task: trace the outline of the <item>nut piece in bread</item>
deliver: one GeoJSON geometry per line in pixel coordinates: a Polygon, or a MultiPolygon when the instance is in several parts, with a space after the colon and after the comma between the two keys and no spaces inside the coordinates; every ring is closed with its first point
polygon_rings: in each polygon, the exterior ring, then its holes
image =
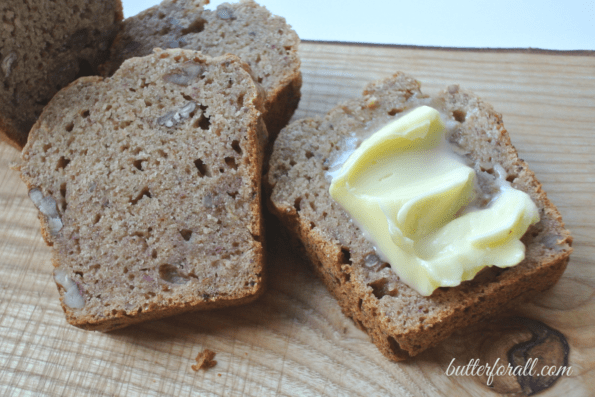
{"type": "Polygon", "coordinates": [[[452,85],[434,99],[422,94],[419,83],[402,72],[391,77],[368,85],[361,98],[348,101],[330,111],[326,116],[295,121],[282,130],[275,143],[265,184],[270,192],[269,207],[300,243],[315,270],[338,301],[344,313],[353,319],[357,326],[367,332],[380,350],[392,360],[403,360],[437,344],[456,330],[492,316],[515,298],[527,297],[551,287],[559,278],[566,267],[571,250],[572,239],[555,207],[547,198],[534,174],[523,160],[519,158],[499,115],[487,104],[471,93],[452,85]],[[353,137],[369,135],[405,111],[423,105],[437,107],[455,126],[446,137],[474,170],[488,176],[504,169],[505,178],[515,188],[526,192],[537,205],[541,221],[530,227],[521,240],[526,245],[526,258],[518,265],[505,269],[490,267],[483,270],[472,280],[463,282],[457,287],[439,288],[430,296],[424,297],[400,281],[389,265],[378,258],[373,247],[343,209],[330,197],[328,171],[343,153],[357,144],[353,137]]]}
{"type": "Polygon", "coordinates": [[[110,61],[103,66],[105,75],[113,73],[125,59],[150,54],[155,47],[164,48],[180,48],[198,50],[209,56],[217,56],[230,53],[238,56],[249,65],[254,78],[266,91],[265,110],[263,117],[272,140],[281,128],[286,125],[297,107],[300,97],[301,77],[298,53],[299,38],[282,17],[273,15],[264,7],[260,6],[251,0],[245,0],[231,4],[225,3],[218,6],[214,12],[203,8],[209,1],[199,0],[164,0],[159,4],[125,20],[111,50],[110,61]]]}
{"type": "Polygon", "coordinates": [[[0,139],[6,141],[20,150],[26,144],[29,131],[47,103],[57,91],[79,77],[98,73],[98,66],[108,58],[110,46],[118,30],[119,23],[123,18],[121,0],[61,0],[57,1],[37,0],[3,0],[0,4],[0,11],[3,27],[0,31],[0,78],[3,82],[0,86],[0,139]]]}
{"type": "Polygon", "coordinates": [[[255,299],[263,288],[263,223],[261,215],[260,188],[265,128],[261,118],[263,100],[260,89],[246,70],[247,66],[233,55],[212,58],[195,51],[175,49],[129,60],[110,78],[83,77],[60,91],[50,102],[33,128],[17,169],[30,190],[30,196],[39,209],[43,237],[52,248],[55,278],[67,320],[72,324],[86,329],[109,330],[135,323],[196,309],[207,309],[239,304],[255,299]]]}

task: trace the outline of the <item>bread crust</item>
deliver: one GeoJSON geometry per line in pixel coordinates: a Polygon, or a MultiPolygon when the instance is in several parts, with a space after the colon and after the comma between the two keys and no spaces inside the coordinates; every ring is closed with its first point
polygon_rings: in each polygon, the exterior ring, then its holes
{"type": "Polygon", "coordinates": [[[511,302],[527,298],[554,285],[565,270],[571,251],[572,238],[566,229],[560,215],[525,162],[519,158],[499,115],[487,104],[471,93],[452,85],[432,100],[422,94],[419,82],[401,72],[391,77],[368,85],[362,98],[337,106],[324,117],[296,121],[282,131],[275,145],[265,183],[270,194],[268,207],[281,221],[313,264],[313,268],[339,303],[344,313],[355,321],[357,326],[367,332],[383,354],[392,360],[399,361],[414,356],[445,339],[454,331],[491,317],[507,308],[511,302]],[[430,297],[423,297],[399,281],[391,292],[379,291],[378,284],[369,280],[363,259],[366,254],[374,252],[372,244],[362,239],[360,230],[349,221],[349,216],[330,197],[324,175],[329,152],[322,149],[324,140],[332,140],[335,146],[340,144],[341,131],[356,131],[382,114],[394,114],[430,102],[439,105],[445,113],[461,118],[460,129],[450,138],[465,149],[472,149],[468,156],[476,165],[489,159],[501,164],[507,172],[514,187],[529,194],[540,210],[541,222],[529,229],[522,241],[527,245],[527,258],[517,266],[505,270],[491,269],[456,287],[438,289],[430,297]],[[313,144],[307,143],[310,135],[313,144]]]}
{"type": "MultiPolygon", "coordinates": [[[[246,167],[249,184],[242,187],[249,194],[248,213],[243,214],[248,231],[252,236],[249,243],[250,263],[238,263],[251,277],[241,289],[213,294],[199,292],[201,287],[197,285],[195,293],[160,297],[159,291],[155,291],[152,298],[146,297],[141,311],[115,306],[109,310],[88,313],[69,307],[65,302],[65,288],[56,280],[63,308],[68,322],[83,329],[107,331],[146,321],[165,317],[189,311],[211,309],[248,303],[258,298],[264,291],[265,280],[264,269],[265,253],[263,237],[264,229],[261,207],[261,174],[264,145],[262,137],[267,134],[261,115],[264,103],[262,92],[246,71],[247,66],[237,57],[230,54],[212,59],[195,51],[177,49],[165,51],[158,50],[152,55],[127,61],[122,68],[122,75],[133,74],[151,62],[164,70],[186,62],[197,62],[208,70],[216,72],[223,69],[235,76],[247,90],[242,96],[243,104],[241,110],[247,123],[242,125],[246,142],[234,150],[244,152],[242,167],[246,167]]],[[[51,141],[51,132],[63,128],[61,124],[51,126],[61,102],[70,96],[75,103],[79,89],[103,84],[107,87],[124,84],[118,73],[112,78],[105,79],[98,76],[82,78],[70,84],[54,97],[34,126],[22,154],[23,162],[16,167],[29,190],[38,189],[48,193],[58,203],[60,199],[49,185],[44,187],[40,180],[41,170],[31,163],[41,155],[40,148],[51,141]]],[[[52,247],[52,263],[56,269],[63,269],[69,261],[64,253],[69,239],[61,233],[52,235],[47,216],[39,212],[42,235],[47,244],[52,247]]],[[[64,206],[59,210],[65,231],[69,226],[69,209],[64,206]]],[[[168,290],[177,288],[175,283],[159,281],[160,285],[168,290]]],[[[75,282],[91,285],[95,279],[83,278],[75,282]]],[[[78,269],[84,274],[88,273],[91,262],[78,269]]],[[[105,92],[95,98],[100,101],[105,92]]],[[[84,299],[95,299],[91,294],[84,299]]],[[[162,260],[156,259],[157,266],[162,260]]],[[[248,194],[235,192],[241,196],[248,194]]],[[[92,142],[87,148],[94,147],[92,142]]]]}

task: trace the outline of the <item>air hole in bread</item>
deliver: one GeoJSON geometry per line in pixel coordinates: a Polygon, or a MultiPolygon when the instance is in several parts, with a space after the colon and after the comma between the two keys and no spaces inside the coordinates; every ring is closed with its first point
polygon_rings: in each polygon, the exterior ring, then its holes
{"type": "MultiPolygon", "coordinates": [[[[168,158],[168,154],[163,150],[162,149],[158,149],[157,152],[160,156],[164,158],[168,158]]],[[[162,142],[162,144],[165,144],[165,142],[162,142]]]]}
{"type": "Polygon", "coordinates": [[[251,235],[253,239],[254,240],[258,242],[262,241],[261,240],[261,237],[259,235],[253,234],[251,232],[251,235]]]}
{"type": "Polygon", "coordinates": [[[298,213],[301,209],[301,205],[302,197],[297,197],[294,202],[294,207],[298,213]]]}
{"type": "Polygon", "coordinates": [[[131,200],[130,202],[134,205],[136,205],[137,204],[139,200],[143,199],[145,197],[150,198],[148,199],[152,198],[152,196],[150,192],[148,187],[144,187],[141,191],[136,197],[136,198],[131,200]]]}
{"type": "Polygon", "coordinates": [[[314,222],[310,222],[310,229],[312,229],[316,227],[315,223],[314,222]]]}
{"type": "Polygon", "coordinates": [[[70,163],[70,159],[68,159],[63,156],[58,160],[58,162],[56,168],[56,170],[60,169],[64,169],[70,163]]]}
{"type": "Polygon", "coordinates": [[[233,140],[231,146],[234,151],[240,155],[242,154],[242,150],[239,144],[239,141],[237,140],[233,140]]]}
{"type": "Polygon", "coordinates": [[[184,35],[192,33],[199,33],[203,31],[207,22],[204,18],[199,18],[194,21],[187,27],[181,30],[182,35],[184,35]]]}
{"type": "Polygon", "coordinates": [[[162,12],[159,12],[158,14],[158,18],[161,19],[165,18],[166,15],[162,12]]]}
{"type": "Polygon", "coordinates": [[[350,250],[346,247],[342,247],[341,250],[341,263],[344,264],[351,265],[351,257],[350,250]]]}
{"type": "Polygon", "coordinates": [[[65,128],[65,129],[67,132],[71,132],[72,131],[74,127],[74,123],[70,122],[72,123],[69,123],[65,128]]]}
{"type": "Polygon", "coordinates": [[[66,196],[66,184],[67,186],[66,182],[65,182],[61,184],[60,189],[61,196],[65,198],[66,196]]]}
{"type": "Polygon", "coordinates": [[[46,152],[52,147],[52,144],[50,143],[48,143],[43,146],[43,151],[46,152]]]}
{"type": "Polygon", "coordinates": [[[154,249],[153,248],[151,255],[152,258],[155,259],[157,258],[157,251],[154,249]]]}
{"type": "Polygon", "coordinates": [[[316,207],[314,202],[313,201],[309,201],[309,204],[312,210],[315,211],[316,211],[316,207]]]}
{"type": "Polygon", "coordinates": [[[257,78],[257,82],[260,83],[264,82],[263,81],[263,77],[261,76],[260,76],[257,78]]]}
{"type": "Polygon", "coordinates": [[[232,157],[225,157],[225,159],[224,160],[227,166],[235,170],[237,170],[237,165],[234,158],[232,157]]]}
{"type": "Polygon", "coordinates": [[[89,110],[85,110],[81,112],[81,117],[86,118],[90,116],[90,112],[89,110]]]}
{"type": "Polygon", "coordinates": [[[510,183],[514,182],[515,178],[516,180],[517,175],[514,175],[512,174],[507,176],[506,181],[510,182],[510,183]]]}
{"type": "Polygon", "coordinates": [[[194,161],[195,166],[197,169],[200,177],[211,176],[210,172],[207,166],[201,159],[198,159],[194,161]]]}
{"type": "Polygon", "coordinates": [[[200,118],[195,121],[193,125],[194,128],[199,128],[206,131],[210,128],[211,123],[210,122],[210,117],[206,117],[204,110],[200,118]]]}
{"type": "Polygon", "coordinates": [[[398,290],[396,286],[396,283],[392,282],[387,278],[383,277],[368,284],[372,289],[374,296],[378,299],[380,299],[386,295],[393,296],[398,296],[398,290]]]}
{"type": "Polygon", "coordinates": [[[172,284],[184,284],[188,282],[190,278],[189,276],[181,272],[177,267],[170,264],[164,264],[159,266],[159,277],[165,281],[172,284]]]}
{"type": "Polygon", "coordinates": [[[313,157],[314,156],[312,152],[310,151],[306,151],[305,155],[307,159],[309,159],[313,157]]]}
{"type": "Polygon", "coordinates": [[[466,117],[466,111],[462,109],[458,109],[453,111],[453,116],[455,120],[461,123],[462,123],[465,121],[466,117]]]}
{"type": "Polygon", "coordinates": [[[363,302],[363,299],[359,299],[358,301],[358,305],[357,305],[359,310],[361,311],[363,302]]]}
{"type": "Polygon", "coordinates": [[[185,241],[189,241],[191,238],[193,233],[192,230],[186,229],[184,229],[180,231],[181,236],[182,236],[185,241]]]}
{"type": "Polygon", "coordinates": [[[388,110],[388,115],[393,116],[404,111],[403,110],[402,108],[392,108],[389,112],[388,110]]]}
{"type": "Polygon", "coordinates": [[[291,159],[289,163],[291,167],[292,165],[292,167],[295,166],[297,164],[295,160],[291,159]]]}
{"type": "Polygon", "coordinates": [[[147,161],[144,159],[138,159],[133,162],[134,167],[141,171],[143,171],[143,165],[142,163],[147,161]]]}
{"type": "Polygon", "coordinates": [[[237,105],[238,109],[242,107],[244,102],[244,93],[241,93],[238,97],[237,101],[237,105]]]}
{"type": "Polygon", "coordinates": [[[322,215],[325,220],[328,215],[327,212],[323,212],[322,215]]]}
{"type": "Polygon", "coordinates": [[[150,100],[146,99],[144,99],[145,104],[147,107],[151,107],[153,104],[150,100]]]}
{"type": "Polygon", "coordinates": [[[167,35],[170,31],[171,30],[169,26],[164,26],[159,32],[160,35],[167,35]]]}
{"type": "Polygon", "coordinates": [[[234,199],[235,199],[238,194],[238,191],[233,191],[235,192],[228,192],[227,194],[234,199]]]}

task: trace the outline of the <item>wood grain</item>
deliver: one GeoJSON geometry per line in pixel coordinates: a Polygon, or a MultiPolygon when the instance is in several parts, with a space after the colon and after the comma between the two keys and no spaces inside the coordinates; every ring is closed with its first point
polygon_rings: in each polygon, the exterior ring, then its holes
{"type": "MultiPolygon", "coordinates": [[[[107,334],[82,331],[66,324],[58,300],[58,294],[51,276],[50,252],[41,239],[36,211],[17,175],[7,167],[18,158],[18,152],[6,145],[0,145],[0,395],[93,395],[144,396],[148,395],[261,396],[435,396],[497,396],[480,377],[446,377],[445,371],[453,357],[461,364],[485,352],[472,342],[488,336],[486,325],[464,330],[412,360],[402,363],[391,363],[378,352],[367,336],[342,315],[338,306],[305,263],[297,259],[278,235],[269,241],[269,289],[263,297],[251,306],[191,314],[143,324],[107,334]],[[216,367],[195,373],[191,368],[198,353],[206,349],[216,351],[216,367]]],[[[592,203],[595,197],[595,57],[511,52],[465,51],[315,43],[302,43],[301,51],[304,82],[301,102],[295,118],[323,114],[342,100],[359,95],[366,83],[401,70],[416,76],[426,93],[433,94],[454,82],[474,91],[500,111],[520,156],[528,161],[574,235],[574,252],[567,270],[560,282],[551,290],[507,313],[537,320],[562,333],[568,342],[572,376],[563,376],[539,396],[595,396],[595,226],[595,214],[592,203]]]]}

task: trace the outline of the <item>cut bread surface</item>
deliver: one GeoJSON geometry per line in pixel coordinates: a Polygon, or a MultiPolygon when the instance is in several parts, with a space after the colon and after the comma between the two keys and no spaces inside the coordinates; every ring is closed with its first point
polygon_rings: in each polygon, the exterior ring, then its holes
{"type": "Polygon", "coordinates": [[[176,49],[129,60],[110,78],[90,77],[77,80],[54,97],[32,130],[18,169],[30,190],[30,196],[39,209],[44,239],[52,246],[54,273],[68,321],[83,328],[108,330],[193,309],[206,309],[242,303],[256,298],[263,287],[263,258],[260,184],[265,128],[261,118],[263,99],[245,64],[233,55],[211,58],[194,51],[176,49]]]}
{"type": "Polygon", "coordinates": [[[314,266],[315,271],[338,300],[345,314],[370,335],[374,342],[385,355],[394,360],[401,360],[416,354],[448,337],[453,331],[492,316],[517,297],[527,297],[552,286],[564,272],[570,253],[572,240],[557,210],[547,198],[535,176],[524,161],[519,158],[502,123],[501,116],[478,97],[453,85],[434,98],[422,94],[419,83],[408,75],[398,73],[391,77],[368,85],[361,99],[354,99],[336,107],[325,116],[295,121],[282,130],[274,146],[266,182],[270,195],[269,206],[296,239],[314,266]],[[449,129],[447,138],[475,171],[480,173],[489,191],[489,181],[503,169],[505,178],[515,188],[528,193],[539,209],[541,221],[529,229],[522,240],[526,247],[526,258],[518,265],[508,269],[487,267],[473,279],[454,287],[438,289],[426,298],[401,282],[389,265],[378,258],[372,245],[328,192],[330,181],[328,173],[346,153],[355,148],[363,139],[406,111],[422,105],[433,106],[443,113],[454,127],[449,129]]]}
{"type": "Polygon", "coordinates": [[[265,112],[263,116],[268,130],[272,137],[289,121],[299,102],[301,85],[300,62],[297,52],[300,39],[282,17],[272,15],[267,9],[250,0],[244,0],[237,3],[223,3],[213,11],[202,8],[209,1],[197,0],[165,0],[159,4],[125,20],[111,50],[110,61],[104,65],[105,74],[113,73],[124,60],[133,57],[147,55],[156,47],[163,48],[180,48],[198,50],[207,55],[216,56],[230,53],[238,56],[249,65],[254,78],[266,91],[265,112]]]}
{"type": "Polygon", "coordinates": [[[0,75],[4,83],[0,88],[0,137],[20,150],[26,143],[29,131],[47,103],[57,91],[79,77],[98,73],[99,64],[105,62],[109,53],[109,48],[117,32],[122,15],[122,6],[120,0],[61,0],[57,1],[35,0],[3,0],[0,6],[0,13],[3,17],[3,27],[0,31],[0,75]]]}

